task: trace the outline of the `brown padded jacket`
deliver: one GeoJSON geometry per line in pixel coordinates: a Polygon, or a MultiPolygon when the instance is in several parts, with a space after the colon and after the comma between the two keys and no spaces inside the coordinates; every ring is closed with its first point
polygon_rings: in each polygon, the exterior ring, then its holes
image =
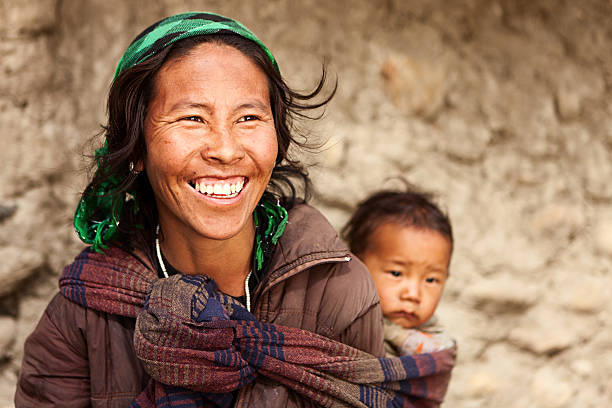
{"type": "MultiPolygon", "coordinates": [[[[253,313],[259,320],[308,330],[347,344],[378,356],[384,356],[382,316],[375,287],[364,265],[350,254],[326,219],[315,209],[306,205],[298,205],[289,212],[289,223],[274,252],[268,272],[253,293],[253,313]]],[[[49,304],[36,328],[26,341],[23,361],[15,397],[15,407],[100,407],[111,408],[126,407],[143,389],[149,378],[135,354],[133,343],[134,319],[97,311],[80,306],[58,294],[49,304]]],[[[314,406],[310,402],[279,384],[264,378],[257,378],[254,382],[242,388],[237,395],[235,407],[301,407],[314,406]]]]}

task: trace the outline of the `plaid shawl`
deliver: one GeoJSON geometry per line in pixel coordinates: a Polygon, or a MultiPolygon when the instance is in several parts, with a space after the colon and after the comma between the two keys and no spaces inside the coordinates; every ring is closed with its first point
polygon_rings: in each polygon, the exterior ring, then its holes
{"type": "Polygon", "coordinates": [[[136,353],[151,378],[149,384],[133,403],[132,407],[229,407],[233,405],[232,392],[251,382],[258,376],[268,377],[324,407],[354,406],[359,407],[423,407],[438,406],[445,394],[455,356],[455,350],[395,358],[378,358],[359,350],[308,331],[259,321],[235,299],[218,291],[215,282],[204,276],[175,275],[166,279],[160,279],[136,258],[117,248],[111,248],[103,255],[87,249],[65,268],[60,279],[60,291],[67,298],[86,307],[113,314],[136,318],[134,341],[136,353]]]}

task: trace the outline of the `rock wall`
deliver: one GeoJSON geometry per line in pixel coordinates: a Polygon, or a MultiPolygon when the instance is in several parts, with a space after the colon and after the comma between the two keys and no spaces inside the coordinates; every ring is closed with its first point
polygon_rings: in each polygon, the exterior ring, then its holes
{"type": "Polygon", "coordinates": [[[90,154],[100,139],[92,139],[104,121],[105,97],[117,60],[133,36],[164,15],[192,9],[209,10],[236,17],[254,30],[274,52],[289,82],[300,88],[311,87],[325,58],[340,87],[323,120],[312,125],[313,133],[328,141],[318,154],[307,156],[316,188],[314,203],[340,228],[356,202],[377,189],[396,185],[392,178],[399,175],[437,194],[451,216],[457,240],[450,279],[438,314],[459,341],[459,359],[445,405],[452,407],[604,407],[612,405],[612,182],[612,2],[606,0],[564,1],[489,0],[421,1],[228,0],[194,1],[160,0],[3,0],[0,5],[0,122],[2,126],[0,156],[0,322],[0,406],[11,407],[24,341],[55,291],[59,271],[81,248],[71,228],[72,213],[87,175],[87,162],[81,154],[90,154]]]}

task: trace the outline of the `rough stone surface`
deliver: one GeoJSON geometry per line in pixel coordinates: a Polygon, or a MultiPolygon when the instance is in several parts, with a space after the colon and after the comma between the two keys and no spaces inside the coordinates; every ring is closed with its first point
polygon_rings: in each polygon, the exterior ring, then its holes
{"type": "Polygon", "coordinates": [[[15,338],[15,334],[16,322],[13,318],[5,316],[0,316],[0,358],[3,358],[7,356],[9,348],[12,344],[15,338]]]}
{"type": "Polygon", "coordinates": [[[447,74],[444,70],[444,65],[440,64],[435,61],[424,61],[411,58],[401,54],[391,56],[381,64],[381,73],[386,93],[396,108],[408,114],[431,119],[436,115],[444,103],[446,87],[448,85],[447,74]]]}
{"type": "Polygon", "coordinates": [[[25,340],[56,290],[59,271],[82,247],[74,235],[70,219],[87,175],[82,153],[90,154],[100,141],[94,138],[105,118],[105,96],[121,53],[139,31],[165,15],[192,9],[206,9],[237,18],[254,30],[275,54],[287,79],[297,89],[309,89],[319,77],[321,61],[326,58],[332,78],[338,77],[338,91],[321,122],[302,124],[313,129],[313,139],[330,141],[319,153],[304,156],[314,181],[314,202],[339,229],[356,203],[379,188],[400,186],[393,179],[396,175],[435,193],[452,218],[456,241],[449,280],[438,314],[459,342],[459,358],[444,406],[457,408],[608,407],[612,398],[612,213],[612,53],[612,2],[603,0],[573,2],[490,0],[402,0],[334,2],[321,0],[252,0],[247,8],[241,0],[0,0],[0,141],[0,260],[0,323],[14,324],[14,337],[9,338],[0,365],[0,407],[10,407],[25,340]]]}
{"type": "Polygon", "coordinates": [[[539,297],[536,286],[529,282],[523,282],[511,276],[506,275],[497,277],[477,282],[466,289],[462,295],[468,299],[472,300],[475,309],[487,312],[492,315],[503,313],[522,313],[536,302],[539,297]]]}
{"type": "Polygon", "coordinates": [[[51,31],[55,28],[56,22],[56,18],[55,10],[58,0],[6,0],[2,2],[2,23],[3,34],[12,33],[21,35],[28,34],[34,34],[46,31],[51,31]]]}
{"type": "Polygon", "coordinates": [[[548,367],[545,367],[538,370],[535,374],[531,389],[534,402],[536,402],[538,407],[547,408],[558,408],[567,407],[575,391],[574,386],[566,380],[560,378],[556,371],[548,367]]]}
{"type": "Polygon", "coordinates": [[[599,278],[593,278],[579,279],[573,278],[574,285],[568,287],[568,289],[561,297],[562,302],[567,308],[576,312],[581,312],[587,314],[596,314],[604,310],[608,300],[612,294],[612,288],[606,285],[606,280],[599,278]]]}
{"type": "Polygon", "coordinates": [[[609,212],[601,217],[598,222],[593,228],[594,245],[597,250],[602,254],[612,257],[612,212],[609,212]]]}
{"type": "Polygon", "coordinates": [[[3,221],[13,215],[16,209],[16,206],[4,205],[0,204],[0,222],[3,221]]]}
{"type": "Polygon", "coordinates": [[[488,373],[484,372],[476,372],[469,377],[468,382],[467,395],[473,398],[481,398],[486,396],[497,391],[500,387],[493,374],[488,373]]]}
{"type": "Polygon", "coordinates": [[[0,297],[10,294],[15,290],[19,289],[19,285],[35,271],[42,266],[43,260],[43,255],[39,252],[28,249],[11,246],[0,247],[0,258],[2,261],[0,264],[0,297]]]}
{"type": "Polygon", "coordinates": [[[591,335],[593,328],[588,325],[581,316],[570,313],[559,314],[558,311],[551,308],[544,304],[538,304],[521,317],[517,324],[509,333],[509,339],[511,343],[518,347],[529,351],[538,355],[553,355],[578,344],[583,340],[591,335]],[[567,330],[570,326],[573,330],[567,330]]]}
{"type": "Polygon", "coordinates": [[[13,370],[8,370],[4,369],[0,375],[0,408],[11,408],[14,406],[12,402],[15,391],[15,384],[17,380],[17,373],[13,370]]]}

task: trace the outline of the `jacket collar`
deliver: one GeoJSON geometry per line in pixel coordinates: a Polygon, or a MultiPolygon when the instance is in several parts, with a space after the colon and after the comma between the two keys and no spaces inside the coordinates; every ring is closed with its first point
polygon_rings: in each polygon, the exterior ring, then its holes
{"type": "Polygon", "coordinates": [[[351,255],[348,249],[338,236],[335,230],[324,216],[317,209],[305,204],[301,204],[292,208],[289,212],[287,226],[277,245],[271,260],[268,271],[256,291],[258,295],[282,281],[312,266],[325,263],[346,262],[350,261],[351,255]]]}

